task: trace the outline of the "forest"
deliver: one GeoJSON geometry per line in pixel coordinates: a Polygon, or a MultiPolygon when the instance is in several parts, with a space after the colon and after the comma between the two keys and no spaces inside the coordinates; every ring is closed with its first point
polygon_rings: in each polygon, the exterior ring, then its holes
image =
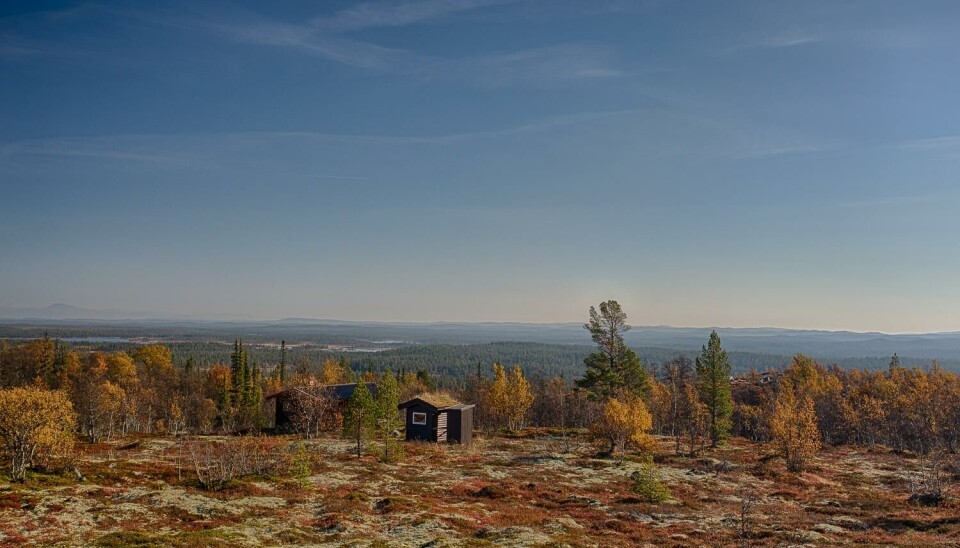
{"type": "MultiPolygon", "coordinates": [[[[776,539],[820,539],[857,534],[866,542],[888,542],[901,526],[881,521],[851,529],[824,522],[809,532],[809,512],[784,515],[784,496],[783,483],[810,489],[817,484],[858,497],[876,498],[878,487],[848,473],[862,453],[877,462],[890,455],[897,464],[884,464],[884,513],[901,508],[935,509],[934,523],[956,509],[953,487],[960,476],[960,376],[935,363],[908,364],[894,353],[882,367],[860,368],[825,365],[799,352],[781,366],[735,370],[717,332],[710,333],[698,352],[635,349],[625,342],[626,314],[615,300],[592,307],[585,328],[595,346],[506,343],[408,346],[374,353],[350,353],[259,342],[150,344],[108,341],[67,343],[50,337],[0,342],[0,474],[11,482],[0,486],[0,500],[23,500],[18,485],[60,485],[74,493],[90,481],[112,481],[111,467],[122,461],[126,481],[145,477],[177,490],[176,502],[204,496],[246,501],[251,489],[282,489],[285,504],[303,504],[303,492],[319,493],[329,505],[352,505],[353,511],[323,509],[323,520],[306,519],[292,535],[315,542],[365,538],[364,520],[397,521],[382,509],[414,492],[423,507],[444,504],[429,492],[421,492],[418,477],[404,479],[400,493],[359,506],[349,493],[337,491],[331,463],[360,475],[380,469],[402,476],[406,459],[469,478],[472,467],[485,462],[482,475],[500,481],[448,485],[447,502],[472,505],[505,497],[519,505],[529,494],[505,494],[498,485],[529,490],[544,473],[584,478],[567,486],[578,497],[601,497],[609,503],[595,512],[577,514],[598,533],[629,544],[652,537],[644,517],[610,526],[611,518],[622,519],[622,509],[638,505],[655,514],[660,505],[680,504],[691,517],[738,500],[740,516],[714,532],[683,527],[691,520],[669,521],[681,539],[693,533],[707,542],[771,543],[776,539]],[[397,403],[415,396],[474,404],[475,441],[458,453],[401,443],[403,423],[397,403]],[[290,431],[273,428],[275,392],[290,392],[290,431]],[[335,401],[326,386],[349,383],[355,386],[347,403],[335,401]],[[749,517],[762,492],[769,514],[789,517],[749,517]],[[694,495],[706,489],[722,498],[703,506],[694,495]],[[718,484],[698,475],[705,462],[713,476],[731,478],[718,484]],[[122,460],[118,451],[137,451],[137,456],[122,460]],[[606,479],[589,479],[593,469],[606,479]]],[[[144,538],[124,525],[86,528],[87,536],[122,545],[148,538],[147,544],[194,546],[189,533],[144,538]]],[[[21,525],[0,528],[0,538],[27,540],[34,506],[15,503],[21,525]]],[[[237,522],[205,522],[192,515],[175,514],[176,527],[208,527],[218,535],[234,535],[237,522]]],[[[552,502],[553,493],[537,492],[550,509],[534,525],[541,528],[569,514],[552,502]]],[[[513,509],[502,507],[496,533],[482,527],[474,535],[504,535],[516,521],[513,509]]],[[[468,534],[487,519],[453,517],[444,527],[457,534],[468,534]]],[[[941,524],[913,528],[920,543],[942,541],[941,524]]],[[[384,483],[371,479],[350,488],[384,492],[384,483]]],[[[41,538],[63,539],[56,527],[42,527],[41,538]]],[[[861,518],[876,519],[876,510],[862,510],[861,518]]],[[[274,518],[285,524],[284,512],[278,508],[274,518]]],[[[117,496],[101,487],[102,499],[117,496]]]]}
{"type": "Polygon", "coordinates": [[[77,415],[77,433],[90,443],[134,433],[246,431],[269,430],[272,413],[264,397],[289,386],[364,381],[375,382],[391,369],[396,374],[403,397],[440,388],[477,405],[478,428],[511,426],[512,431],[524,426],[588,428],[602,412],[604,402],[624,393],[651,415],[650,431],[673,437],[693,455],[708,440],[713,444],[730,435],[766,442],[785,436],[776,426],[779,414],[796,413],[814,426],[802,436],[831,444],[879,444],[925,454],[938,450],[956,452],[960,435],[960,377],[936,363],[907,365],[895,354],[881,369],[876,360],[860,360],[864,368],[824,365],[800,353],[791,358],[730,353],[722,350],[715,332],[702,350],[703,359],[719,360],[710,389],[719,403],[705,396],[704,378],[688,356],[669,349],[632,349],[623,340],[625,314],[617,308],[590,320],[594,341],[612,328],[616,339],[603,361],[588,346],[523,343],[411,346],[378,352],[351,353],[285,345],[248,345],[238,339],[231,345],[205,342],[162,344],[99,343],[73,346],[48,337],[0,344],[0,377],[3,388],[36,387],[65,393],[77,415]],[[492,389],[505,376],[502,364],[515,365],[510,376],[525,387],[491,404],[492,389]],[[523,408],[498,416],[509,400],[530,401],[523,408]]]}

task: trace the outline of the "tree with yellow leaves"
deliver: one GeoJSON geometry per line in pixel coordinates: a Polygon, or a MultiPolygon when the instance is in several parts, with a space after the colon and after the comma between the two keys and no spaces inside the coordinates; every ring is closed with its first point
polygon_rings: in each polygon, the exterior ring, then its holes
{"type": "Polygon", "coordinates": [[[515,365],[508,375],[501,363],[493,363],[494,377],[487,395],[486,402],[489,415],[494,425],[514,431],[521,429],[524,425],[534,400],[534,394],[529,382],[524,376],[520,364],[515,365]]]}
{"type": "Polygon", "coordinates": [[[487,404],[488,414],[494,426],[503,427],[506,422],[508,414],[508,409],[510,405],[510,389],[504,368],[500,363],[493,363],[494,377],[487,395],[487,404]]]}
{"type": "Polygon", "coordinates": [[[429,391],[429,387],[415,371],[408,370],[402,372],[399,376],[398,380],[400,393],[400,400],[404,401],[422,393],[429,391]]]}
{"type": "Polygon", "coordinates": [[[821,448],[821,436],[818,426],[814,403],[810,396],[805,394],[798,397],[791,383],[784,382],[777,397],[774,414],[771,418],[770,429],[773,440],[782,456],[786,459],[787,467],[790,471],[798,473],[802,472],[806,463],[821,448]]]}
{"type": "Polygon", "coordinates": [[[73,441],[72,431],[75,426],[76,418],[72,405],[66,393],[58,390],[54,391],[30,386],[0,390],[0,448],[10,464],[10,479],[15,482],[23,482],[27,468],[42,462],[45,458],[54,456],[67,450],[73,441]]]}
{"type": "Polygon", "coordinates": [[[514,431],[522,429],[525,423],[534,399],[534,395],[532,390],[530,384],[524,376],[520,365],[516,364],[512,370],[509,377],[507,390],[508,396],[506,411],[506,420],[508,429],[514,431]]]}
{"type": "Polygon", "coordinates": [[[75,408],[79,416],[79,432],[93,444],[105,438],[109,439],[121,426],[124,414],[127,410],[128,393],[120,384],[115,373],[117,360],[104,353],[95,352],[88,355],[86,361],[68,360],[67,376],[72,402],[71,409],[75,408]]]}
{"type": "Polygon", "coordinates": [[[349,368],[343,361],[330,357],[325,360],[321,365],[320,372],[317,379],[320,384],[326,385],[341,384],[349,382],[350,373],[349,368]]]}
{"type": "Polygon", "coordinates": [[[652,426],[652,418],[641,398],[635,394],[627,392],[621,392],[616,396],[609,399],[605,402],[599,419],[591,427],[591,433],[595,439],[609,443],[609,453],[614,454],[618,449],[623,452],[634,450],[647,451],[654,449],[655,441],[648,433],[652,426]]]}

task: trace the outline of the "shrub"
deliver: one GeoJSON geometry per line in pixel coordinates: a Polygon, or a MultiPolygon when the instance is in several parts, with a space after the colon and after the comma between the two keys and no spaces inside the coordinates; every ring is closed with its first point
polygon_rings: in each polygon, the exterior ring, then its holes
{"type": "Polygon", "coordinates": [[[670,490],[659,480],[659,475],[651,458],[649,458],[640,465],[640,469],[631,474],[632,483],[631,489],[642,501],[650,503],[659,503],[667,500],[670,496],[670,490]]]}
{"type": "Polygon", "coordinates": [[[0,389],[0,453],[10,462],[10,476],[12,482],[24,482],[27,468],[40,464],[50,463],[70,452],[73,442],[72,431],[76,423],[76,414],[65,392],[32,387],[0,389]]]}
{"type": "Polygon", "coordinates": [[[193,441],[185,444],[199,485],[205,489],[212,490],[220,489],[230,484],[233,480],[252,475],[269,476],[278,471],[284,459],[276,444],[265,438],[251,436],[227,441],[193,441]]]}
{"type": "Polygon", "coordinates": [[[770,421],[770,429],[771,435],[781,454],[786,460],[788,470],[800,474],[804,469],[808,460],[818,452],[821,446],[821,435],[819,429],[813,399],[807,395],[797,395],[790,383],[784,383],[776,402],[775,411],[770,421]]]}
{"type": "Polygon", "coordinates": [[[613,454],[618,449],[624,452],[632,450],[646,451],[655,445],[653,438],[647,433],[652,427],[652,418],[641,398],[631,393],[622,393],[616,398],[611,398],[605,403],[600,417],[591,427],[591,434],[595,439],[609,444],[609,453],[613,454]]]}
{"type": "Polygon", "coordinates": [[[945,451],[938,451],[927,455],[920,454],[918,470],[909,476],[910,495],[908,502],[915,506],[939,506],[945,503],[948,498],[946,490],[947,478],[944,472],[947,462],[945,451]]]}
{"type": "Polygon", "coordinates": [[[307,487],[312,470],[310,457],[305,448],[303,443],[299,443],[289,466],[289,474],[297,483],[301,489],[307,487]]]}

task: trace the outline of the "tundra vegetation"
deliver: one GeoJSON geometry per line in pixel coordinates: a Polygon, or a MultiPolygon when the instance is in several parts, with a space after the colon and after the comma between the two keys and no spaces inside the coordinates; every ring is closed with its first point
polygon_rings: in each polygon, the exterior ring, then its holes
{"type": "Polygon", "coordinates": [[[623,341],[628,319],[619,304],[609,300],[591,311],[586,328],[596,344],[579,379],[531,377],[522,365],[480,364],[447,390],[450,398],[477,404],[474,422],[479,434],[469,447],[400,442],[398,401],[439,388],[425,369],[378,373],[354,371],[348,361],[329,356],[314,364],[289,359],[284,341],[274,362],[253,363],[242,340],[235,341],[227,364],[201,364],[187,357],[178,365],[165,345],[142,345],[131,351],[84,351],[48,338],[0,344],[0,544],[221,546],[300,543],[373,546],[594,545],[761,545],[843,543],[945,545],[960,540],[955,484],[960,476],[960,377],[933,364],[908,368],[895,355],[882,372],[826,366],[798,353],[784,368],[733,376],[719,336],[713,332],[695,361],[679,355],[659,366],[646,365],[623,341]],[[296,433],[280,436],[271,432],[272,402],[263,396],[290,388],[296,433]],[[356,382],[353,398],[344,407],[318,386],[356,382]],[[365,386],[376,382],[375,396],[365,386]]]}

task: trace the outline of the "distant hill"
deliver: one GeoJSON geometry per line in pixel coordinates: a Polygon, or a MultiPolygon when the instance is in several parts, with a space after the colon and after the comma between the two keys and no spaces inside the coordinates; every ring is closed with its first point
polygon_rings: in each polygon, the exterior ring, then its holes
{"type": "MultiPolygon", "coordinates": [[[[591,345],[591,340],[580,323],[478,323],[456,322],[416,323],[348,321],[291,318],[273,321],[230,321],[167,319],[128,311],[83,309],[62,303],[39,309],[0,308],[0,337],[36,337],[46,332],[61,337],[94,336],[141,337],[190,341],[227,341],[239,337],[252,342],[276,342],[280,340],[393,348],[414,345],[450,344],[454,345],[514,342],[571,345],[591,345]]],[[[801,352],[827,362],[855,358],[886,359],[894,353],[924,361],[935,359],[960,361],[960,333],[894,334],[764,328],[716,328],[729,352],[789,356],[801,352]]],[[[711,328],[655,326],[637,326],[625,335],[627,343],[636,348],[654,348],[694,353],[707,341],[711,328]]]]}

